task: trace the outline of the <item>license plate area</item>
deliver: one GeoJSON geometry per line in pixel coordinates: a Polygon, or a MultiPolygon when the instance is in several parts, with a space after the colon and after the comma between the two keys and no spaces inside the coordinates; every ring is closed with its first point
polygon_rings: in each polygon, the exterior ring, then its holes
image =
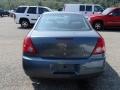
{"type": "Polygon", "coordinates": [[[78,65],[70,64],[54,64],[50,65],[51,72],[54,74],[76,74],[77,73],[79,68],[78,69],[78,65]]]}

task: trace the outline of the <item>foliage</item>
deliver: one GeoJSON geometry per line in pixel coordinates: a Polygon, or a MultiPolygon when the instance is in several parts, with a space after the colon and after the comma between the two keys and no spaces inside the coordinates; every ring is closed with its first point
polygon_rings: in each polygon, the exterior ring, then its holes
{"type": "Polygon", "coordinates": [[[47,6],[51,8],[56,9],[63,7],[64,4],[67,3],[90,3],[99,4],[105,7],[115,6],[119,6],[120,4],[120,0],[0,0],[0,8],[11,9],[15,8],[20,5],[40,5],[47,6]]]}

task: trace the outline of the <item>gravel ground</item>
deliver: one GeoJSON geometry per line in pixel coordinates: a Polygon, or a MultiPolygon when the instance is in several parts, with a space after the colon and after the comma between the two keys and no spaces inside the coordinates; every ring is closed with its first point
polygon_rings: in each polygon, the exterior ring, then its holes
{"type": "Polygon", "coordinates": [[[105,38],[106,44],[107,53],[106,58],[107,56],[107,62],[106,66],[105,71],[99,78],[91,79],[90,79],[86,81],[69,81],[49,80],[42,81],[39,83],[35,83],[30,80],[24,73],[22,67],[21,56],[22,58],[22,44],[24,36],[30,31],[30,29],[26,30],[20,28],[20,26],[15,24],[13,19],[12,18],[4,17],[5,18],[0,18],[0,90],[120,90],[120,41],[119,43],[120,35],[120,31],[118,30],[112,30],[102,31],[100,32],[103,37],[105,38]]]}

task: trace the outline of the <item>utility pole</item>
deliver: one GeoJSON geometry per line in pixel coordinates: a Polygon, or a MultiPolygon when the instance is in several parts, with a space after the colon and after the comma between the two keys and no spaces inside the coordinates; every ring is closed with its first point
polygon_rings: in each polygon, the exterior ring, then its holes
{"type": "Polygon", "coordinates": [[[115,5],[116,4],[116,0],[113,0],[113,4],[115,5]]]}
{"type": "Polygon", "coordinates": [[[42,1],[40,0],[38,0],[38,6],[42,6],[42,1]]]}
{"type": "Polygon", "coordinates": [[[9,9],[11,10],[11,0],[8,0],[9,9]]]}

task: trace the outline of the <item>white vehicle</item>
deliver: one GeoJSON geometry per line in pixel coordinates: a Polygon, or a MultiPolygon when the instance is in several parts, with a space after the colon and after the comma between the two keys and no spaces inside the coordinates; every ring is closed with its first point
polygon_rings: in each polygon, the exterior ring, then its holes
{"type": "Polygon", "coordinates": [[[37,22],[38,17],[41,17],[39,16],[45,12],[51,12],[52,10],[50,8],[42,6],[19,6],[16,11],[15,14],[15,20],[17,24],[21,24],[21,27],[24,28],[28,28],[31,24],[35,24],[36,20],[37,22]]]}
{"type": "Polygon", "coordinates": [[[87,17],[91,16],[89,15],[97,14],[103,12],[104,8],[103,10],[103,7],[97,4],[65,4],[63,10],[63,11],[68,12],[79,12],[86,16],[87,17]]]}

